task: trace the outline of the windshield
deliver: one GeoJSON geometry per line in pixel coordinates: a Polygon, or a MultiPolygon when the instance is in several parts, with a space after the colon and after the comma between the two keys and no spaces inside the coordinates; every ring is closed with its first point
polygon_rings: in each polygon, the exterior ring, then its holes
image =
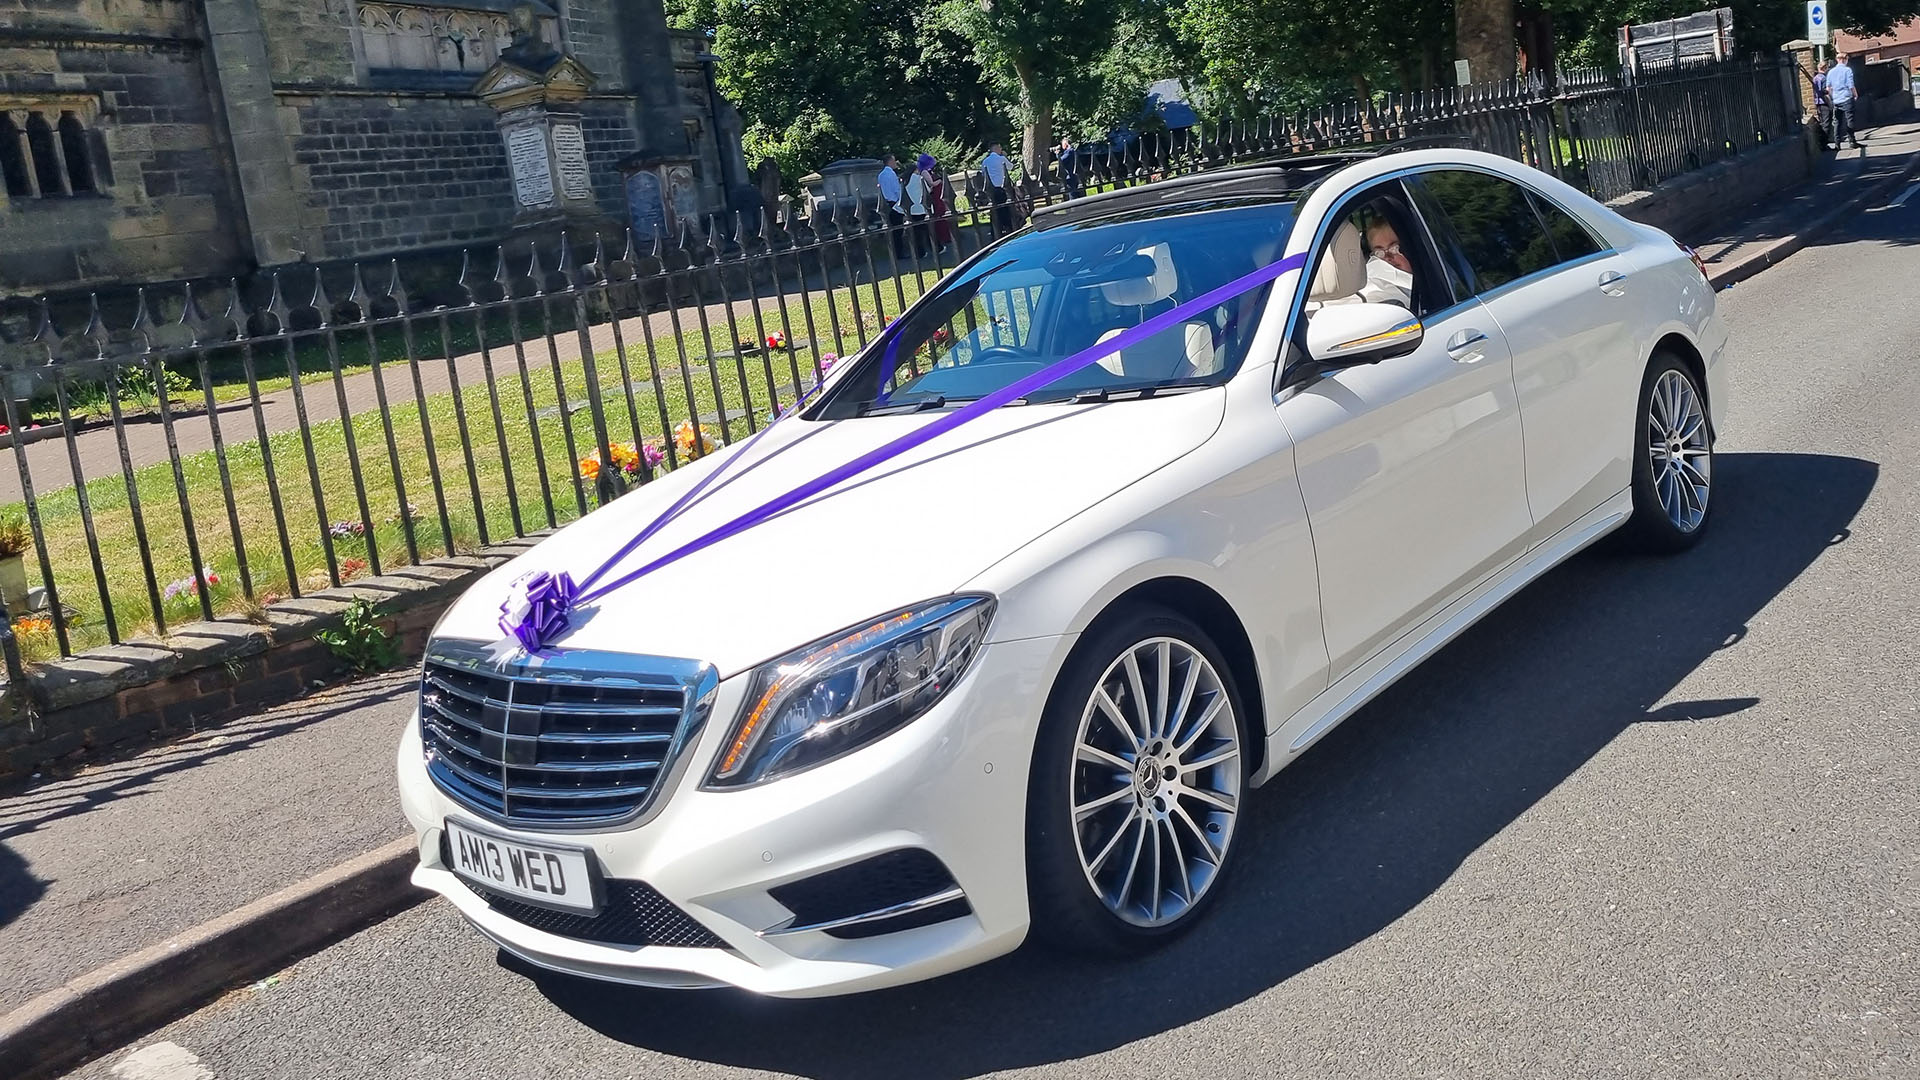
{"type": "MultiPolygon", "coordinates": [[[[938,286],[875,343],[812,414],[818,420],[947,407],[979,398],[1263,267],[1279,256],[1294,215],[1291,202],[1240,200],[1155,209],[1014,237],[938,286]]],[[[1088,365],[1022,400],[1028,403],[1223,384],[1243,362],[1271,284],[1258,287],[1088,365]]]]}

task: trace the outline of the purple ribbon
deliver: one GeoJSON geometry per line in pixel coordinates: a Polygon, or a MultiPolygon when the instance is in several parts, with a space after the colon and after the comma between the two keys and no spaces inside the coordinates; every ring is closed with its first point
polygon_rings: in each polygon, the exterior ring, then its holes
{"type": "MultiPolygon", "coordinates": [[[[1098,361],[1133,346],[1306,265],[1305,252],[1269,264],[1016,381],[773,498],[632,571],[593,587],[609,570],[686,509],[731,463],[745,457],[752,444],[772,426],[751,438],[734,457],[696,484],[664,513],[584,579],[577,596],[569,575],[537,572],[529,580],[545,577],[554,587],[543,589],[541,607],[529,606],[527,617],[509,622],[504,604],[501,625],[531,653],[564,631],[568,607],[590,603],[653,572],[766,521],[807,500],[1008,403],[1042,389],[1098,361]],[[561,597],[557,610],[545,606],[551,597],[561,597]]],[[[897,332],[888,345],[898,349],[897,332]]],[[[800,407],[798,401],[783,417],[800,407]]]]}
{"type": "Polygon", "coordinates": [[[533,572],[515,581],[508,599],[501,604],[500,628],[515,639],[529,653],[536,652],[566,629],[569,611],[579,592],[570,575],[564,571],[557,574],[542,570],[533,572]]]}

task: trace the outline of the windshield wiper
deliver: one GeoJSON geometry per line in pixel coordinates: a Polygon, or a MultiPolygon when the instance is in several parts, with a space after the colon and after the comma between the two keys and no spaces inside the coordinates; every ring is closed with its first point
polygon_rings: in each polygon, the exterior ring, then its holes
{"type": "Polygon", "coordinates": [[[1211,380],[1197,379],[1130,387],[1104,387],[1046,396],[1030,395],[1017,400],[1015,404],[1033,404],[1067,402],[1075,404],[1100,403],[1131,399],[1141,400],[1158,396],[1208,388],[1219,385],[1211,380]]]}
{"type": "Polygon", "coordinates": [[[878,405],[871,403],[862,406],[856,415],[865,416],[888,415],[932,410],[942,408],[947,404],[947,398],[941,394],[928,398],[890,404],[878,405]]]}

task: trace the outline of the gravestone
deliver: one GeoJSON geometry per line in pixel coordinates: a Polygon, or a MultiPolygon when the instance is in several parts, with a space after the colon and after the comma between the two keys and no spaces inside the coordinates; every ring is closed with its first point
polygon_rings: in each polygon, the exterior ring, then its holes
{"type": "Polygon", "coordinates": [[[494,109],[507,156],[516,203],[515,228],[542,225],[561,219],[597,217],[579,105],[597,80],[591,71],[538,36],[531,7],[522,3],[513,9],[514,40],[474,86],[474,93],[494,109]]]}

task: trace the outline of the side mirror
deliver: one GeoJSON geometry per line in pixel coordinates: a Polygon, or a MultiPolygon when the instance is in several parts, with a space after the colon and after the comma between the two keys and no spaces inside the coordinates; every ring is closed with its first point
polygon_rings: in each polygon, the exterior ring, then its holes
{"type": "Polygon", "coordinates": [[[1375,363],[1410,353],[1418,347],[1423,337],[1423,326],[1420,319],[1399,305],[1376,303],[1326,305],[1309,316],[1307,328],[1307,351],[1311,362],[1324,368],[1336,368],[1375,363]]]}

